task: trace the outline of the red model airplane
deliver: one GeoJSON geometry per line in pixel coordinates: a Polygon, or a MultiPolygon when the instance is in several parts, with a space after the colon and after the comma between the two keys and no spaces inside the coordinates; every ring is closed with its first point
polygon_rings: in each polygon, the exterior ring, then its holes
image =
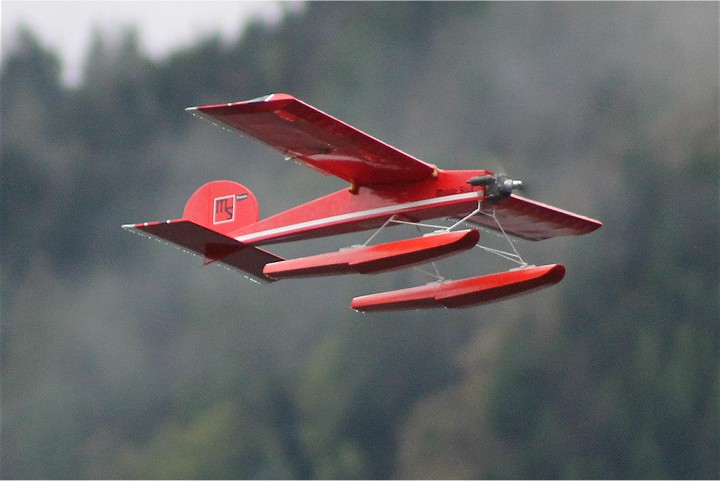
{"type": "MultiPolygon", "coordinates": [[[[600,228],[601,222],[520,197],[513,193],[522,183],[486,170],[443,170],[415,158],[378,140],[287,94],[273,94],[249,101],[192,108],[187,110],[230,126],[261,141],[283,153],[286,159],[305,164],[325,174],[334,175],[348,182],[349,187],[259,221],[258,201],[250,190],[238,183],[224,180],[211,182],[199,188],[187,202],[181,219],[125,225],[125,229],[169,242],[203,256],[206,263],[218,262],[239,269],[256,280],[268,282],[289,278],[357,273],[370,274],[431,262],[477,246],[480,234],[476,228],[457,230],[462,226],[483,227],[528,240],[540,240],[558,236],[586,234],[600,228]],[[396,224],[410,224],[432,229],[431,233],[419,237],[373,245],[374,233],[365,243],[335,252],[287,260],[260,248],[265,245],[377,229],[396,224]],[[449,226],[423,223],[431,219],[444,219],[449,226]]],[[[479,246],[516,263],[517,267],[506,272],[460,280],[447,280],[438,275],[435,281],[423,286],[356,297],[350,307],[360,311],[372,311],[437,307],[463,307],[503,299],[557,283],[564,277],[565,269],[560,263],[535,268],[524,262],[508,237],[513,253],[479,246]]]]}

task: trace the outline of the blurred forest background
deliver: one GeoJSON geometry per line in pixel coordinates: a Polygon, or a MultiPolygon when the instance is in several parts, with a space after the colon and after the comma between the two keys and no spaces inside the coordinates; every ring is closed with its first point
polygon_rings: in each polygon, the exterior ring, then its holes
{"type": "MultiPolygon", "coordinates": [[[[1,476],[14,478],[719,478],[720,441],[719,276],[718,3],[318,3],[269,24],[257,20],[231,45],[214,36],[159,61],[149,61],[134,30],[118,41],[95,35],[80,86],[70,88],[61,83],[59,58],[26,29],[2,64],[1,222],[2,344],[1,476]],[[445,168],[499,168],[531,185],[533,198],[604,221],[603,229],[584,237],[517,244],[532,263],[562,262],[569,271],[563,283],[526,297],[470,309],[360,315],[347,307],[352,296],[425,283],[415,272],[254,285],[235,272],[200,265],[199,259],[120,230],[122,223],[177,218],[194,189],[211,179],[235,179],[255,191],[263,217],[344,187],[343,183],[289,163],[267,147],[187,114],[184,107],[252,98],[285,91],[411,154],[445,168]]],[[[475,251],[443,262],[456,279],[492,271],[493,261],[475,251]]],[[[340,248],[337,238],[270,249],[289,256],[340,248]]]]}

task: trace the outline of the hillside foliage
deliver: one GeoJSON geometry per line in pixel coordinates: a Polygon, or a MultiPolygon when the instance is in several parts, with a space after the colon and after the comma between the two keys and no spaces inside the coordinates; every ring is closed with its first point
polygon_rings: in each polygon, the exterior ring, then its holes
{"type": "MultiPolygon", "coordinates": [[[[2,64],[0,172],[2,417],[0,472],[4,478],[718,478],[720,443],[720,250],[717,3],[641,3],[311,2],[273,24],[252,22],[231,45],[214,36],[155,62],[144,53],[138,31],[129,30],[117,44],[97,34],[88,52],[82,84],[70,88],[60,81],[60,58],[25,29],[2,64]],[[323,278],[255,286],[236,273],[201,265],[196,258],[123,232],[121,223],[179,218],[185,201],[204,182],[228,177],[253,189],[264,217],[344,186],[340,181],[288,163],[272,149],[187,115],[184,107],[254,98],[285,91],[411,154],[445,168],[490,168],[525,180],[533,198],[604,221],[603,228],[588,236],[517,245],[533,263],[562,262],[569,273],[559,286],[521,298],[475,308],[361,315],[347,307],[352,296],[425,283],[414,271],[333,279],[323,278]]],[[[471,252],[440,264],[455,277],[478,275],[496,267],[487,256],[471,252]]],[[[339,249],[337,238],[277,247],[282,256],[339,249]]]]}

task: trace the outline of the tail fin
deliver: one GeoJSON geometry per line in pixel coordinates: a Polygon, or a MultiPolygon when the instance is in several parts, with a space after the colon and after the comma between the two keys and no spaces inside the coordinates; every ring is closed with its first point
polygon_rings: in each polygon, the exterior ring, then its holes
{"type": "Polygon", "coordinates": [[[266,282],[275,281],[262,273],[265,264],[285,259],[253,246],[241,243],[228,235],[232,231],[257,221],[259,217],[258,203],[254,195],[242,185],[231,181],[213,181],[199,188],[190,198],[184,208],[183,219],[124,225],[125,229],[136,233],[154,238],[163,242],[169,242],[180,248],[203,256],[206,264],[216,261],[241,270],[250,275],[253,279],[266,282]]]}
{"type": "Polygon", "coordinates": [[[183,219],[188,220],[222,234],[226,234],[245,226],[257,222],[259,218],[259,212],[258,203],[253,193],[241,184],[231,181],[221,180],[207,183],[195,191],[186,204],[183,214],[183,219]]]}

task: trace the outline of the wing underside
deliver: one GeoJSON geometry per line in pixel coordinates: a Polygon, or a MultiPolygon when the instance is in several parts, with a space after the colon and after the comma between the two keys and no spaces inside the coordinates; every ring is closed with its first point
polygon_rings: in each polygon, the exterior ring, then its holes
{"type": "Polygon", "coordinates": [[[529,240],[541,240],[555,237],[587,234],[601,227],[602,223],[596,220],[512,194],[509,198],[496,202],[490,203],[483,208],[482,212],[468,219],[469,222],[496,230],[500,230],[500,225],[505,232],[514,236],[529,240]]]}
{"type": "Polygon", "coordinates": [[[288,158],[303,162],[324,173],[336,176],[354,184],[366,186],[420,181],[429,177],[434,173],[435,167],[411,156],[287,94],[272,94],[265,97],[243,102],[189,108],[189,110],[212,118],[236,129],[280,151],[288,158]]]}

